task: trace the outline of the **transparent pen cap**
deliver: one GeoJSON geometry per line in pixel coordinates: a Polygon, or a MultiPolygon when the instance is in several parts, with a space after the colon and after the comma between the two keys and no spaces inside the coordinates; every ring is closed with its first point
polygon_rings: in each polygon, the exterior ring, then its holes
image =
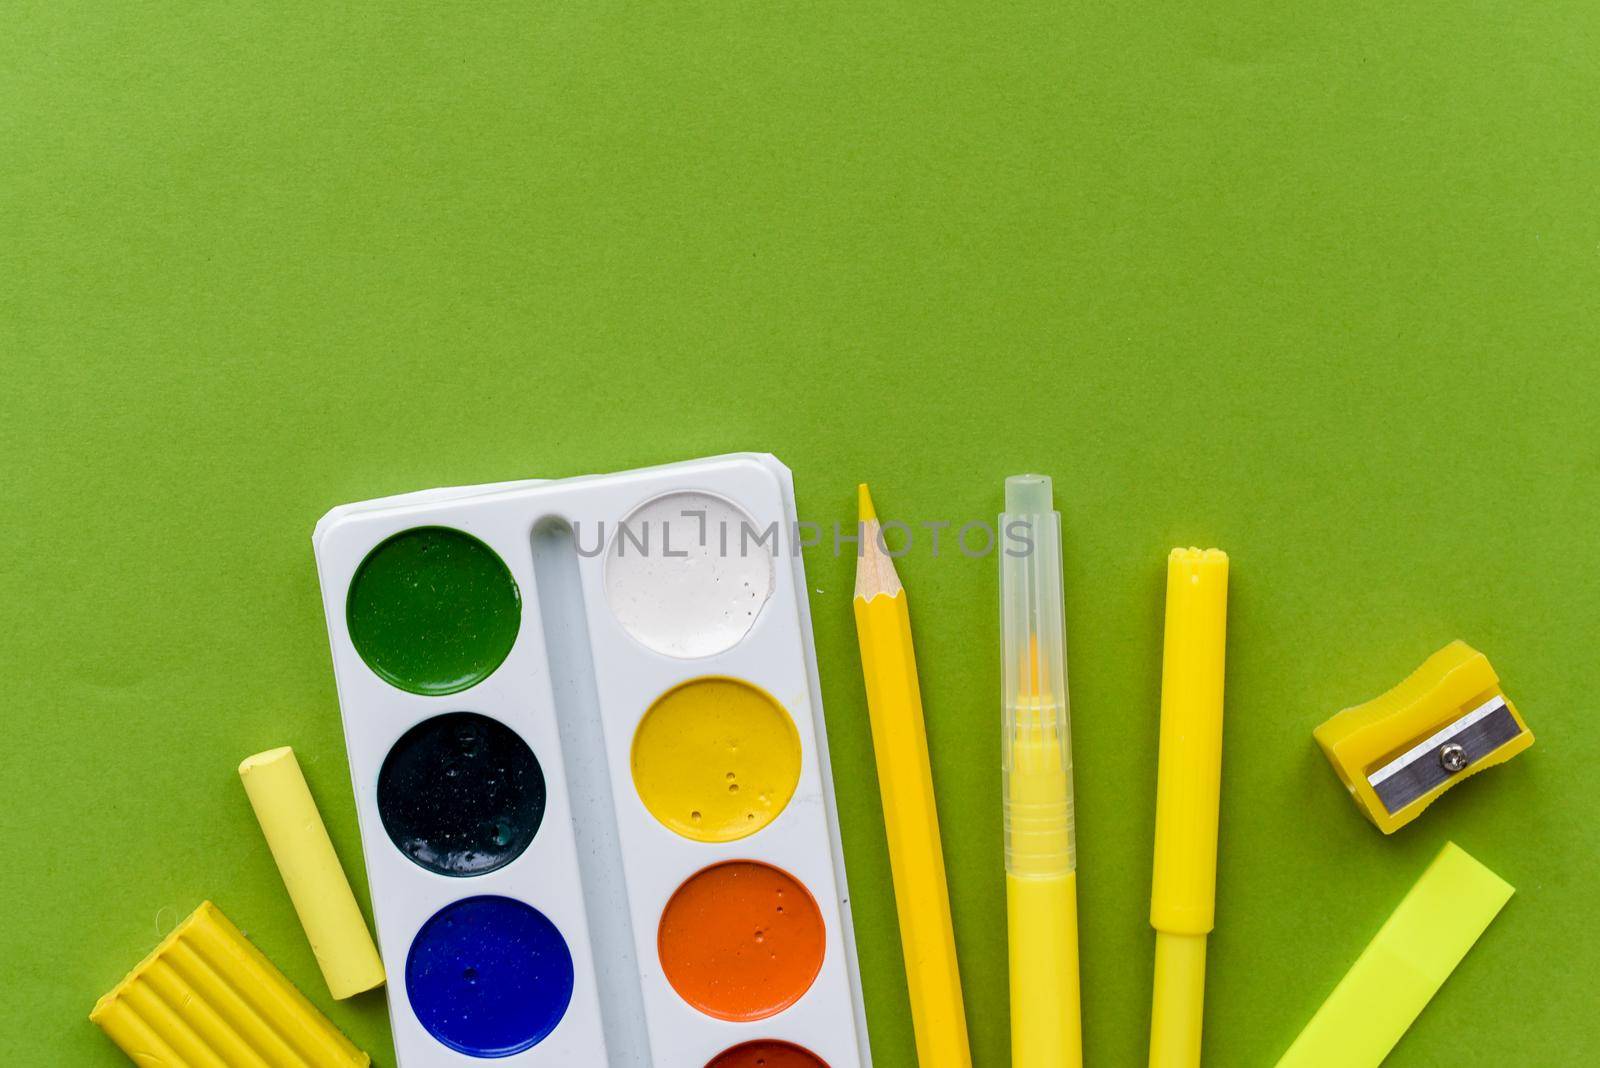
{"type": "Polygon", "coordinates": [[[1075,868],[1069,704],[1066,668],[1060,518],[1053,506],[1052,482],[1047,476],[1027,474],[1007,478],[999,539],[1002,664],[1004,810],[1007,871],[1015,875],[1062,875],[1075,868]]]}

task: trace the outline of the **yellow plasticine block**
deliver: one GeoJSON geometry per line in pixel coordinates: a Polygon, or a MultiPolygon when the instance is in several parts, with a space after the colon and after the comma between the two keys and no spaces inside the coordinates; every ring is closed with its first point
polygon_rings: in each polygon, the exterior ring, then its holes
{"type": "Polygon", "coordinates": [[[1343,710],[1314,730],[1314,736],[1363,814],[1387,835],[1413,820],[1446,790],[1473,774],[1506,761],[1533,745],[1534,738],[1522,717],[1501,688],[1497,675],[1483,654],[1458,639],[1435,653],[1404,681],[1373,701],[1343,710]]]}
{"type": "Polygon", "coordinates": [[[245,759],[238,771],[332,996],[340,1000],[383,984],[385,976],[382,963],[291,747],[281,747],[245,759]]]}
{"type": "Polygon", "coordinates": [[[1451,842],[1439,854],[1281,1059],[1276,1068],[1377,1068],[1512,895],[1515,889],[1451,842]]]}
{"type": "Polygon", "coordinates": [[[203,903],[113,990],[100,999],[89,1016],[136,1064],[165,1068],[361,1068],[371,1060],[338,1031],[210,901],[203,903]]]}

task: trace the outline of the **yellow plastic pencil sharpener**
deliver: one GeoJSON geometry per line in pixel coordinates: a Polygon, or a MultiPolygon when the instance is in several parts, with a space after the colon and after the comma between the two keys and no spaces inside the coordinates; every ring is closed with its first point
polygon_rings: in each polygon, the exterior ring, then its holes
{"type": "Polygon", "coordinates": [[[1530,747],[1535,739],[1513,704],[1500,688],[1499,679],[1485,655],[1458,639],[1432,655],[1404,681],[1374,700],[1341,711],[1314,730],[1314,736],[1363,814],[1387,835],[1413,820],[1443,792],[1475,773],[1504,762],[1530,747]]]}

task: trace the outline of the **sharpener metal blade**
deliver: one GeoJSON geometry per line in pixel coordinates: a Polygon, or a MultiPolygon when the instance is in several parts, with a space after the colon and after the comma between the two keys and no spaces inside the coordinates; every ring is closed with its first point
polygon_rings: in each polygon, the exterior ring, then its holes
{"type": "Polygon", "coordinates": [[[1462,774],[1482,759],[1522,733],[1521,728],[1502,697],[1496,696],[1424,740],[1368,776],[1368,781],[1389,813],[1393,814],[1448,780],[1462,774]],[[1466,761],[1456,771],[1447,770],[1440,754],[1446,746],[1458,746],[1466,761]]]}

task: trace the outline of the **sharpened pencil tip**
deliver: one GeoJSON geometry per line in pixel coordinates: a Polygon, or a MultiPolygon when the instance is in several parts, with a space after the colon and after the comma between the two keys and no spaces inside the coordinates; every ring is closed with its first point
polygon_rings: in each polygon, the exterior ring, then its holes
{"type": "Polygon", "coordinates": [[[858,488],[858,498],[859,520],[863,522],[873,521],[877,519],[875,511],[868,487],[865,483],[859,483],[858,488]]]}

